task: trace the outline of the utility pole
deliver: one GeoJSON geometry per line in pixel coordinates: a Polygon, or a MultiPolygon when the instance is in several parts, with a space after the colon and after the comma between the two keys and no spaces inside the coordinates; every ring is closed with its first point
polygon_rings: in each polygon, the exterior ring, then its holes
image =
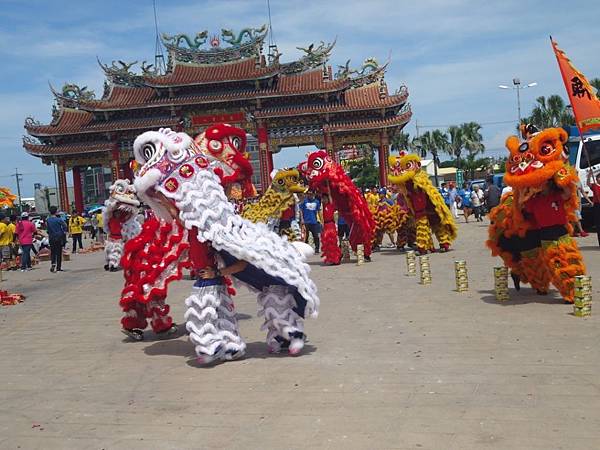
{"type": "Polygon", "coordinates": [[[22,214],[22,205],[21,196],[20,185],[20,181],[22,181],[22,174],[18,172],[18,168],[16,168],[15,171],[15,176],[17,189],[17,193],[19,205],[18,210],[20,215],[21,212],[22,214]]]}

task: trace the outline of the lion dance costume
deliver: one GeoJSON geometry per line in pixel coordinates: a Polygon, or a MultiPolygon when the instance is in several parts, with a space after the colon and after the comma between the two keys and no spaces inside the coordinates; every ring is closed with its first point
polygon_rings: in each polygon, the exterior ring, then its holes
{"type": "MultiPolygon", "coordinates": [[[[188,135],[165,129],[143,133],[134,141],[134,155],[139,166],[134,183],[139,197],[168,223],[148,230],[147,240],[139,251],[141,257],[131,256],[132,267],[141,278],[126,285],[121,303],[130,299],[130,304],[152,302],[154,297],[164,299],[169,281],[181,278],[181,269],[190,266],[198,272],[209,270],[215,274],[214,278],[197,280],[191,294],[186,300],[186,327],[201,363],[238,358],[244,354],[246,346],[239,333],[235,309],[227,279],[220,275],[220,270],[242,264],[242,269],[232,274],[233,278],[258,292],[259,315],[264,315],[268,349],[275,353],[286,347],[291,355],[299,354],[304,345],[304,318],[306,314],[316,318],[319,304],[315,285],[309,277],[310,269],[298,251],[286,240],[268,230],[265,224],[255,224],[234,213],[234,205],[228,201],[223,184],[229,180],[227,162],[218,157],[225,153],[233,155],[233,160],[241,158],[236,152],[243,153],[242,130],[229,126],[220,125],[206,130],[203,137],[194,141],[188,135]]],[[[123,307],[127,316],[137,316],[137,311],[123,307]]],[[[159,305],[168,315],[168,305],[159,305]]]]}
{"type": "Polygon", "coordinates": [[[130,184],[129,180],[123,179],[117,179],[114,184],[110,186],[110,196],[105,202],[105,208],[103,212],[104,231],[108,235],[105,246],[105,255],[106,263],[104,267],[105,270],[116,271],[120,269],[123,253],[124,243],[129,240],[138,235],[141,229],[141,224],[137,221],[138,208],[140,204],[137,198],[134,186],[130,184]]]}
{"type": "MultiPolygon", "coordinates": [[[[299,170],[308,180],[310,188],[322,194],[328,194],[331,201],[350,228],[349,242],[355,253],[358,244],[363,244],[365,260],[370,261],[371,247],[375,231],[375,222],[365,199],[341,166],[333,161],[324,150],[319,150],[308,155],[308,159],[299,165],[299,170]]],[[[341,251],[338,246],[334,223],[329,232],[326,226],[321,237],[323,250],[326,260],[335,263],[339,263],[341,256],[341,251]]]]}
{"type": "Polygon", "coordinates": [[[406,223],[408,218],[407,209],[398,201],[398,197],[394,198],[390,196],[385,188],[381,188],[378,194],[372,194],[367,200],[376,224],[376,231],[374,241],[374,246],[378,248],[382,245],[384,235],[387,234],[391,242],[396,245],[401,239],[402,233],[401,229],[406,223]]]}
{"type": "Polygon", "coordinates": [[[242,217],[254,222],[261,222],[266,223],[272,220],[278,221],[279,234],[287,236],[290,241],[297,239],[291,227],[291,222],[295,215],[295,201],[294,194],[306,192],[306,187],[303,183],[298,170],[294,168],[285,168],[276,172],[270,186],[257,202],[253,203],[249,203],[243,208],[242,217]]]}
{"type": "Polygon", "coordinates": [[[432,232],[436,237],[440,245],[440,251],[447,251],[457,235],[457,229],[451,213],[438,190],[434,187],[426,173],[421,168],[421,160],[418,155],[401,152],[399,156],[389,156],[390,172],[388,178],[389,182],[398,186],[400,196],[404,194],[415,222],[416,232],[416,243],[419,253],[423,254],[429,251],[435,251],[432,232]]]}
{"type": "Polygon", "coordinates": [[[550,282],[558,289],[565,301],[573,302],[574,292],[574,277],[585,273],[582,257],[576,243],[570,236],[572,229],[570,223],[576,221],[576,212],[579,206],[577,191],[578,178],[574,169],[568,164],[567,134],[562,128],[549,128],[540,132],[530,125],[521,127],[525,142],[520,142],[517,136],[510,136],[505,142],[510,154],[506,164],[505,183],[513,188],[512,192],[503,197],[500,205],[492,210],[488,244],[494,256],[500,256],[509,269],[518,290],[522,281],[530,284],[540,294],[547,294],[550,282]]]}

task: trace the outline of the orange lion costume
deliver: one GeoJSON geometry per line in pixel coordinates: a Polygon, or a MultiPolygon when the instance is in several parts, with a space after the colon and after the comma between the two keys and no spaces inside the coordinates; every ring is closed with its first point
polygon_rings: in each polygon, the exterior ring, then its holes
{"type": "Polygon", "coordinates": [[[502,198],[501,204],[489,213],[492,223],[489,228],[489,239],[487,243],[494,256],[500,256],[508,268],[518,290],[521,282],[529,283],[540,294],[547,294],[550,282],[557,288],[566,302],[573,302],[575,276],[586,273],[582,258],[576,243],[570,236],[572,229],[571,222],[576,221],[576,211],[579,207],[577,188],[578,176],[568,162],[568,150],[564,145],[569,137],[562,128],[551,128],[538,131],[534,126],[522,126],[523,143],[515,136],[510,136],[505,143],[511,155],[507,161],[504,182],[514,190],[502,198]]]}

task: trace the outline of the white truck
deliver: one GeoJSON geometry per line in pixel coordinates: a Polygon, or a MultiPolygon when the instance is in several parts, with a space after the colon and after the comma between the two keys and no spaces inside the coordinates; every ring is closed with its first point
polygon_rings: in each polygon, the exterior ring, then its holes
{"type": "MultiPolygon", "coordinates": [[[[583,135],[583,143],[576,127],[564,127],[569,133],[569,139],[568,143],[569,151],[570,163],[576,168],[584,190],[590,199],[592,199],[592,193],[587,184],[588,176],[591,167],[594,177],[600,174],[600,131],[583,135]]],[[[582,221],[584,227],[590,227],[593,223],[592,210],[592,206],[584,200],[582,200],[582,221]]]]}

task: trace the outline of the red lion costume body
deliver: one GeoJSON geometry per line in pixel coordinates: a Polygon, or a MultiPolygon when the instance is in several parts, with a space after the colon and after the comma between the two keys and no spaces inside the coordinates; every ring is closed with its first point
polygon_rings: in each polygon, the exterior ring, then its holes
{"type": "Polygon", "coordinates": [[[376,226],[375,222],[364,197],[345,172],[341,166],[333,161],[324,150],[319,150],[308,155],[308,159],[299,165],[299,169],[307,178],[310,188],[322,194],[329,194],[331,200],[351,230],[349,239],[351,247],[355,252],[358,244],[363,244],[365,259],[370,261],[371,248],[376,226]]]}

